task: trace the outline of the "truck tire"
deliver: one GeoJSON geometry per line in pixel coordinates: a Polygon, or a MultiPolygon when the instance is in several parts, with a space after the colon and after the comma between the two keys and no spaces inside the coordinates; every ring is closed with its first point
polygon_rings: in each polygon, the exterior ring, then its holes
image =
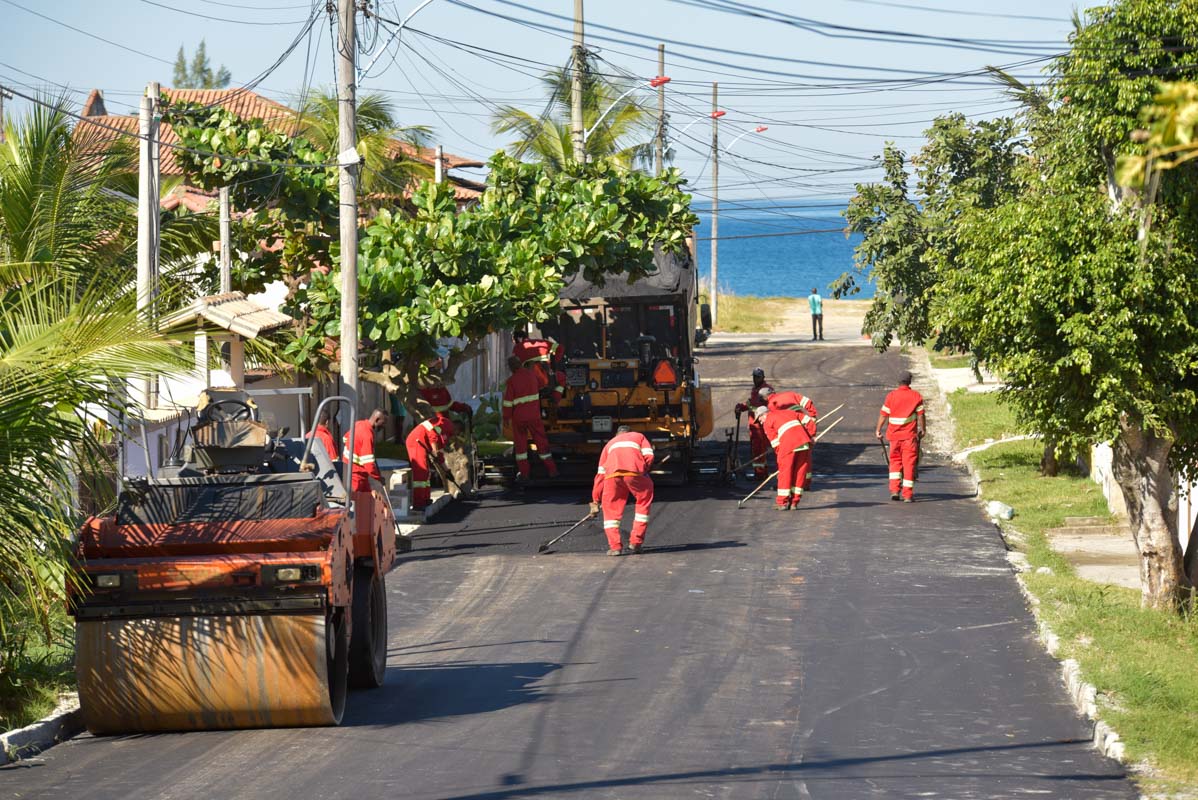
{"type": "Polygon", "coordinates": [[[355,567],[354,576],[352,613],[353,617],[352,633],[349,651],[349,685],[353,688],[376,688],[382,686],[386,671],[387,639],[388,624],[385,585],[383,577],[377,574],[373,566],[360,565],[355,567]]]}
{"type": "Polygon", "coordinates": [[[711,332],[713,325],[711,306],[707,303],[700,304],[699,312],[700,310],[700,328],[707,332],[711,332]]]}

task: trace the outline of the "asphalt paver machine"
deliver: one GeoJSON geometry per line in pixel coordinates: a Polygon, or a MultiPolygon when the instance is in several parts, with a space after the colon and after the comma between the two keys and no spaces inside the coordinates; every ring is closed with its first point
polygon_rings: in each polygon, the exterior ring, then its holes
{"type": "MultiPolygon", "coordinates": [[[[112,512],[87,519],[75,544],[79,575],[69,588],[70,609],[76,623],[76,671],[84,722],[92,733],[330,725],[341,722],[348,688],[381,686],[386,668],[387,612],[384,580],[395,558],[395,520],[385,494],[350,491],[349,464],[341,475],[316,438],[292,438],[267,430],[252,399],[242,392],[208,390],[200,399],[196,420],[171,458],[154,476],[124,480],[112,512]]],[[[349,401],[328,397],[316,410],[316,420],[327,405],[349,401]]]]}

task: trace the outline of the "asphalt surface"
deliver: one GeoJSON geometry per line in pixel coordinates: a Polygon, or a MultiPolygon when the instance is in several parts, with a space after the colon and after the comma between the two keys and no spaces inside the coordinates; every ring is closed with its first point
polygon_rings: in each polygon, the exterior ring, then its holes
{"type": "Polygon", "coordinates": [[[817,448],[815,488],[797,512],[775,513],[771,488],[737,510],[753,482],[659,490],[644,555],[609,559],[598,523],[585,525],[549,554],[536,556],[537,546],[585,515],[585,491],[488,493],[478,502],[458,505],[418,534],[417,548],[388,576],[392,643],[385,687],[352,695],[340,728],[77,738],[27,762],[0,770],[0,798],[399,798],[475,800],[506,798],[848,798],[881,797],[1002,798],[1135,798],[1121,767],[1090,748],[1091,726],[1070,706],[1055,663],[1042,651],[994,527],[983,519],[964,475],[932,457],[926,458],[914,505],[889,501],[882,452],[870,435],[882,397],[901,365],[898,355],[878,356],[866,347],[820,347],[799,340],[757,344],[726,340],[706,349],[699,367],[725,410],[747,392],[747,373],[760,364],[777,388],[801,388],[825,410],[845,401],[845,419],[817,448]]]}

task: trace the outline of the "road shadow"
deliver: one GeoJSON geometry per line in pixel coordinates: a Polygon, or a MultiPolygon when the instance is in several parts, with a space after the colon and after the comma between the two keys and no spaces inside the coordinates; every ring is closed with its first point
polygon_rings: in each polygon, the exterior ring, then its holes
{"type": "MultiPolygon", "coordinates": [[[[897,769],[894,774],[860,773],[860,768],[881,764],[914,765],[924,761],[937,765],[939,769],[920,768],[919,777],[923,782],[931,778],[983,780],[998,784],[1004,788],[995,787],[995,796],[1006,793],[1005,780],[1028,781],[1030,777],[1018,767],[963,770],[937,762],[955,756],[976,759],[987,754],[1020,753],[1043,751],[1050,754],[1055,748],[1084,747],[1090,744],[1089,738],[928,750],[887,755],[846,758],[806,759],[797,763],[773,763],[713,769],[669,772],[540,785],[524,785],[521,775],[503,776],[502,788],[452,796],[444,800],[506,800],[519,797],[564,797],[572,794],[596,791],[605,796],[616,796],[615,789],[674,785],[678,792],[667,796],[681,796],[683,786],[697,787],[734,782],[743,783],[790,780],[843,782],[858,773],[862,782],[874,782],[885,779],[910,780],[912,776],[897,769]]],[[[1093,782],[1117,792],[1112,784],[1126,782],[1126,773],[1112,761],[1110,772],[1069,772],[1069,762],[1061,762],[1057,773],[1038,770],[1033,779],[1061,786],[1063,791],[1081,790],[1080,782],[1093,782]]],[[[1125,797],[1134,798],[1137,793],[1129,790],[1125,797]]]]}
{"type": "Polygon", "coordinates": [[[514,706],[540,702],[551,695],[538,684],[564,665],[556,662],[513,662],[388,666],[384,686],[376,690],[351,693],[343,722],[345,726],[392,726],[493,712],[514,706]]]}

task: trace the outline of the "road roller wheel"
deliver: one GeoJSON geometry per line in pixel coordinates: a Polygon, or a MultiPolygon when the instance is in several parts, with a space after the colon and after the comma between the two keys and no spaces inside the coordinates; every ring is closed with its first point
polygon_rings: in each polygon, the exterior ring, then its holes
{"type": "Polygon", "coordinates": [[[350,644],[344,609],[335,608],[330,611],[326,621],[326,653],[329,702],[333,717],[332,724],[340,724],[344,712],[348,687],[350,660],[350,644]]]}
{"type": "Polygon", "coordinates": [[[371,566],[359,566],[355,569],[353,589],[353,621],[350,654],[349,683],[354,688],[377,688],[383,684],[386,669],[388,620],[384,578],[371,566]]]}

